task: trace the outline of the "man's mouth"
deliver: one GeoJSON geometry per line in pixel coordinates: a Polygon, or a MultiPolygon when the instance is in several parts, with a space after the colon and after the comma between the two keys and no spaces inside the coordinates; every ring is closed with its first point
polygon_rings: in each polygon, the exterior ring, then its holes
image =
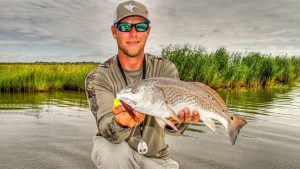
{"type": "Polygon", "coordinates": [[[138,45],[136,44],[140,43],[140,41],[130,41],[125,43],[128,43],[126,44],[133,45],[138,45]]]}

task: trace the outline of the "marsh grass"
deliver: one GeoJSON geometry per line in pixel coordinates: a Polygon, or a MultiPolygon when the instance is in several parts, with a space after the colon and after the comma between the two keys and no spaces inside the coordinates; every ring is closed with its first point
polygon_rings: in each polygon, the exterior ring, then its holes
{"type": "MultiPolygon", "coordinates": [[[[197,81],[205,83],[214,88],[242,88],[274,86],[286,86],[291,84],[295,81],[300,79],[300,57],[274,56],[255,52],[247,53],[230,53],[224,47],[210,53],[203,48],[199,47],[191,47],[187,45],[182,47],[178,46],[169,46],[163,49],[162,53],[162,57],[169,59],[175,64],[179,72],[181,80],[190,81],[197,81]]],[[[0,63],[0,92],[42,92],[64,90],[84,91],[85,83],[85,78],[90,71],[97,66],[98,63],[0,63]]]]}
{"type": "Polygon", "coordinates": [[[0,88],[1,92],[23,92],[27,91],[31,92],[38,91],[48,91],[67,90],[84,91],[84,83],[86,75],[94,68],[96,67],[97,63],[12,63],[0,63],[0,88]]]}
{"type": "Polygon", "coordinates": [[[264,54],[256,52],[244,53],[237,53],[239,52],[231,53],[224,48],[220,48],[214,52],[209,53],[204,48],[198,47],[193,48],[189,45],[181,46],[172,46],[172,45],[163,49],[162,56],[172,61],[176,66],[179,72],[181,80],[190,81],[200,81],[214,88],[221,88],[260,87],[283,85],[289,85],[299,78],[300,72],[300,58],[283,56],[275,56],[268,54],[264,54]]]}

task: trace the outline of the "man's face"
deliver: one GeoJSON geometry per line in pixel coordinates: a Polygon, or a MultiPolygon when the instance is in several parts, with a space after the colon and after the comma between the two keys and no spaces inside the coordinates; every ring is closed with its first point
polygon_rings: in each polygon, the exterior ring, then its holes
{"type": "MultiPolygon", "coordinates": [[[[116,27],[112,26],[111,29],[112,29],[112,33],[117,42],[119,50],[125,54],[131,57],[135,57],[142,53],[144,50],[145,45],[149,35],[150,30],[150,26],[149,29],[145,32],[137,32],[134,26],[130,32],[123,32],[119,31],[116,27]]],[[[135,16],[130,16],[132,17],[128,17],[120,21],[123,22],[124,24],[124,22],[133,24],[146,22],[147,21],[143,18],[135,16]]]]}

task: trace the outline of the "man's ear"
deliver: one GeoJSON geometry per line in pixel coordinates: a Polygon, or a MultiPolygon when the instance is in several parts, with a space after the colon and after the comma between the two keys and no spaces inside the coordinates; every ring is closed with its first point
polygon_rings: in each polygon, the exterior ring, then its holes
{"type": "Polygon", "coordinates": [[[111,26],[111,31],[114,38],[115,40],[116,38],[116,30],[114,25],[111,26]]]}
{"type": "Polygon", "coordinates": [[[151,26],[149,25],[148,32],[147,30],[148,33],[148,37],[149,35],[151,30],[151,26]]]}

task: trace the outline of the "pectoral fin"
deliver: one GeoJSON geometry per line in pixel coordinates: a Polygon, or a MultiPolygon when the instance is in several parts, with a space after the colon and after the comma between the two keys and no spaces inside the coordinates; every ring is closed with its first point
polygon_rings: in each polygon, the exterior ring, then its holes
{"type": "Polygon", "coordinates": [[[216,129],[216,126],[214,120],[210,119],[206,119],[202,121],[213,131],[217,130],[216,129]]]}
{"type": "Polygon", "coordinates": [[[156,117],[155,118],[155,119],[158,124],[161,128],[164,128],[166,124],[166,122],[160,118],[156,117]]]}
{"type": "Polygon", "coordinates": [[[182,123],[182,120],[179,119],[177,114],[167,103],[166,106],[169,111],[170,111],[172,116],[170,117],[172,118],[178,122],[178,123],[182,123]]]}
{"type": "Polygon", "coordinates": [[[155,117],[156,120],[160,127],[165,128],[166,124],[167,124],[171,127],[173,128],[171,129],[175,129],[173,130],[178,131],[177,127],[169,120],[165,119],[160,119],[162,118],[155,117]]]}

